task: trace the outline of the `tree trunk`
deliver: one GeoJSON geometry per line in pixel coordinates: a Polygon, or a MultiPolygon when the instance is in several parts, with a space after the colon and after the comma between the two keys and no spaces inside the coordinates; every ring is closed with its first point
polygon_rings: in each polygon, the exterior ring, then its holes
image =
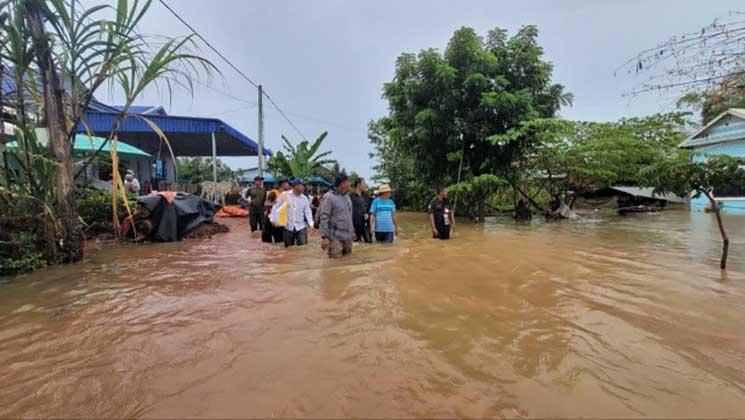
{"type": "Polygon", "coordinates": [[[25,17],[34,46],[43,88],[43,111],[49,134],[49,148],[56,163],[55,174],[55,208],[61,227],[61,234],[60,249],[62,262],[73,262],[81,260],[83,256],[84,236],[79,221],[74,199],[74,184],[72,160],[72,153],[67,132],[65,112],[63,106],[63,91],[58,72],[51,51],[40,9],[39,0],[27,0],[24,4],[25,17]]]}
{"type": "Polygon", "coordinates": [[[512,180],[508,179],[507,179],[510,184],[513,188],[516,191],[521,195],[532,205],[537,209],[543,213],[545,214],[549,212],[543,207],[539,204],[531,197],[519,188],[516,185],[512,180]]]}
{"type": "Polygon", "coordinates": [[[484,202],[480,202],[478,208],[478,221],[479,223],[483,223],[485,220],[485,204],[484,202]]]}
{"type": "Polygon", "coordinates": [[[726,270],[727,259],[728,257],[729,239],[727,234],[724,228],[722,219],[721,214],[721,209],[719,205],[715,199],[706,191],[706,196],[710,201],[712,208],[712,210],[715,214],[718,226],[723,243],[722,249],[722,253],[720,263],[720,270],[726,270]]]}

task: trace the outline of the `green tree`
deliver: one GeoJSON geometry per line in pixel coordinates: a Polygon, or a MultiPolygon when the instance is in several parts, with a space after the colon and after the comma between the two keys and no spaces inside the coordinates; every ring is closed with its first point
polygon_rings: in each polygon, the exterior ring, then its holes
{"type": "MultiPolygon", "coordinates": [[[[8,207],[19,208],[18,201],[30,202],[29,207],[42,206],[56,238],[48,243],[56,244],[58,259],[65,262],[82,259],[84,239],[74,198],[74,175],[72,163],[72,145],[77,127],[86,126],[85,111],[97,90],[106,83],[110,89],[121,91],[126,103],[99,152],[111,141],[111,160],[114,167],[118,166],[116,147],[119,124],[128,116],[128,107],[149,87],[157,83],[169,93],[177,86],[190,90],[193,74],[210,74],[215,67],[206,60],[190,52],[195,46],[192,36],[184,38],[166,38],[156,44],[149,42],[148,37],[137,31],[153,0],[118,1],[115,6],[101,5],[86,7],[77,0],[0,0],[0,60],[12,69],[15,91],[13,95],[3,96],[2,110],[13,110],[4,116],[14,127],[19,146],[17,161],[22,162],[20,174],[12,179],[6,175],[5,195],[16,201],[8,207]],[[38,129],[44,129],[49,139],[48,146],[41,147],[37,137],[38,129]],[[53,171],[52,177],[37,171],[41,162],[48,162],[53,171]]],[[[116,215],[119,200],[126,205],[122,177],[114,170],[113,211],[115,228],[118,223],[116,215]]],[[[136,117],[142,119],[167,142],[166,138],[155,124],[143,117],[136,117]]]]}
{"type": "MultiPolygon", "coordinates": [[[[212,158],[177,158],[177,171],[181,179],[186,179],[193,183],[198,183],[204,181],[211,181],[213,178],[212,158]]],[[[235,177],[234,171],[218,158],[216,162],[217,170],[217,181],[232,181],[235,177]]]]}
{"type": "Polygon", "coordinates": [[[690,157],[687,152],[681,151],[657,162],[641,171],[640,176],[642,185],[655,188],[656,193],[664,194],[670,192],[683,196],[692,193],[694,198],[703,195],[710,201],[710,210],[715,214],[718,226],[723,243],[720,265],[721,270],[726,269],[728,255],[729,239],[725,229],[721,215],[721,204],[713,197],[713,191],[736,188],[745,190],[745,171],[740,160],[725,156],[714,156],[703,158],[690,157]]]}
{"type": "Polygon", "coordinates": [[[313,176],[320,176],[324,165],[334,165],[336,161],[328,158],[332,151],[318,152],[329,132],[323,132],[312,144],[307,141],[299,142],[295,147],[283,134],[282,138],[284,143],[284,152],[279,151],[274,154],[268,164],[268,169],[275,174],[290,177],[298,177],[307,178],[313,176]]]}
{"type": "MultiPolygon", "coordinates": [[[[561,85],[551,83],[552,64],[542,59],[543,51],[537,42],[538,30],[533,26],[525,26],[510,38],[503,29],[491,30],[485,40],[471,28],[463,27],[455,32],[443,54],[435,49],[425,49],[416,54],[404,53],[397,59],[394,79],[384,85],[383,96],[388,102],[390,111],[388,117],[370,126],[370,137],[376,150],[379,178],[386,178],[400,191],[408,183],[418,183],[429,191],[437,184],[449,185],[464,182],[484,174],[503,175],[509,171],[512,162],[521,157],[528,145],[522,139],[506,142],[489,141],[493,136],[503,134],[525,121],[554,117],[562,105],[570,104],[572,98],[561,85]],[[392,152],[380,151],[382,143],[397,150],[392,152]],[[403,160],[401,164],[390,162],[391,158],[403,160]],[[381,140],[381,131],[385,131],[385,138],[381,140]],[[398,169],[406,169],[405,175],[398,169]]],[[[481,206],[488,197],[479,197],[477,202],[467,204],[481,206]]]]}
{"type": "Polygon", "coordinates": [[[601,189],[615,185],[639,185],[639,170],[652,164],[659,159],[677,150],[677,145],[685,138],[689,122],[685,113],[670,113],[638,118],[631,118],[609,123],[567,121],[555,119],[537,119],[525,122],[503,135],[491,137],[494,142],[522,141],[529,145],[524,156],[512,163],[513,169],[506,178],[534,206],[545,211],[542,206],[527,195],[525,185],[536,191],[544,190],[550,196],[566,196],[572,208],[578,195],[588,191],[601,189]],[[571,197],[567,197],[569,191],[573,193],[571,197]]]}

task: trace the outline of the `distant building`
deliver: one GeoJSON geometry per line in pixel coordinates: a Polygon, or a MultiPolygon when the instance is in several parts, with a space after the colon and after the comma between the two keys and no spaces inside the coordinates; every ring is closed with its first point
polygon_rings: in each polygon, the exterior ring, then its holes
{"type": "MultiPolygon", "coordinates": [[[[693,157],[697,160],[705,160],[707,155],[724,155],[739,158],[745,158],[745,109],[739,108],[731,108],[718,116],[697,132],[680,144],[681,148],[689,149],[701,155],[693,157]]],[[[745,214],[745,188],[738,188],[729,190],[713,192],[714,197],[723,204],[723,211],[729,213],[745,214]]],[[[691,209],[702,211],[709,203],[707,198],[702,196],[691,201],[691,209]]]]}

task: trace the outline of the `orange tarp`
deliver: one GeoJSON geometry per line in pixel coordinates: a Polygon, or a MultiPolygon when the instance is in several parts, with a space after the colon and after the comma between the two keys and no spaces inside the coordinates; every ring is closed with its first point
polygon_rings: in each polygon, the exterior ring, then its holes
{"type": "Polygon", "coordinates": [[[216,213],[216,217],[248,217],[249,213],[247,209],[240,208],[239,206],[224,206],[216,213]]]}

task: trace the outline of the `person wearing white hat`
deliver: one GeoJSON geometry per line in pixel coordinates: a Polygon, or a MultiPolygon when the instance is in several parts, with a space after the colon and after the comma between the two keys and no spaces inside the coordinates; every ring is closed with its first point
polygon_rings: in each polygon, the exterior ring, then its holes
{"type": "Polygon", "coordinates": [[[393,189],[387,184],[380,186],[377,192],[378,197],[373,200],[370,210],[370,223],[371,229],[374,233],[377,242],[388,243],[392,243],[399,230],[396,214],[396,206],[391,197],[393,189]]]}
{"type": "Polygon", "coordinates": [[[124,184],[126,192],[138,194],[140,190],[140,186],[139,182],[135,176],[133,171],[129,168],[126,172],[124,184]]]}

